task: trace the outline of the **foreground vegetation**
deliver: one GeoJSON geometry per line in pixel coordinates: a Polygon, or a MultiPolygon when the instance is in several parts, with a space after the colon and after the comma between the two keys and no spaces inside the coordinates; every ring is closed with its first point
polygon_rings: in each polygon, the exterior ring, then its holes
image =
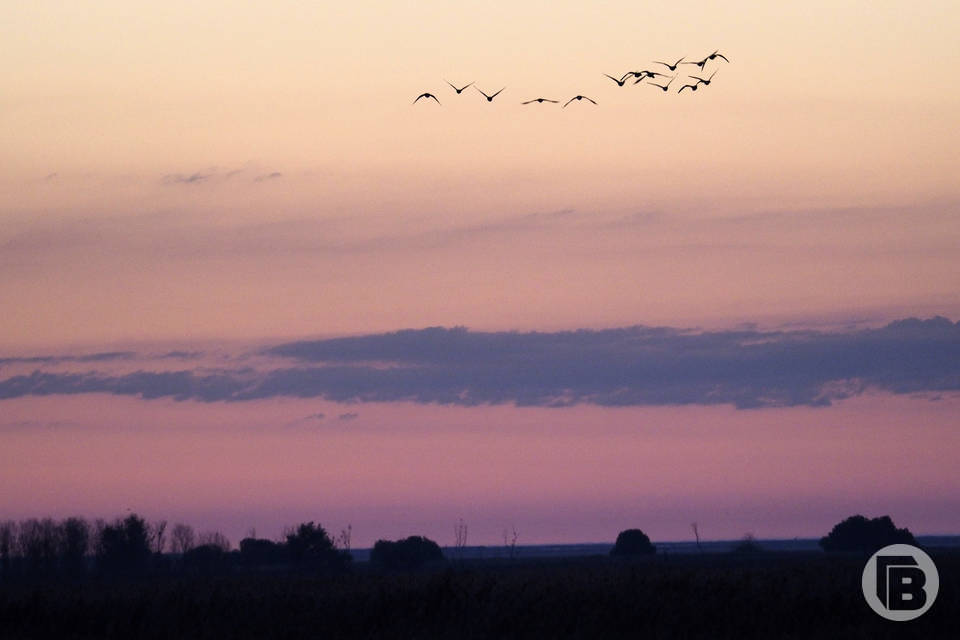
{"type": "Polygon", "coordinates": [[[216,576],[169,576],[94,578],[72,581],[17,581],[0,586],[0,618],[4,638],[318,638],[322,637],[389,638],[650,638],[955,638],[959,602],[960,552],[931,552],[942,576],[940,593],[929,613],[907,624],[883,621],[866,606],[859,581],[865,557],[858,554],[789,553],[664,555],[636,558],[596,557],[549,562],[472,563],[416,572],[376,571],[363,564],[338,574],[245,572],[216,576]]]}

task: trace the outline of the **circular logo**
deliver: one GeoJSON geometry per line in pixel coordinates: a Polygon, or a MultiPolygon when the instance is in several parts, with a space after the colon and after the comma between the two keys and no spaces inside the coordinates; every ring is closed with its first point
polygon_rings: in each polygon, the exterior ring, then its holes
{"type": "Polygon", "coordinates": [[[880,549],[867,562],[862,575],[862,589],[867,603],[880,616],[893,621],[907,621],[917,618],[929,609],[936,598],[939,587],[939,574],[933,561],[925,552],[915,546],[904,544],[893,544],[880,549]]]}

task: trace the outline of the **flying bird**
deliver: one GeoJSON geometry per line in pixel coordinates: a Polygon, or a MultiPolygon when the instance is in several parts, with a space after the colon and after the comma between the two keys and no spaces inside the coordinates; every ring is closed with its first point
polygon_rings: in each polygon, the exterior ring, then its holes
{"type": "Polygon", "coordinates": [[[580,101],[585,99],[594,104],[594,105],[598,104],[595,101],[588,97],[581,95],[577,95],[566,102],[563,106],[564,109],[568,105],[575,100],[580,101]]]}
{"type": "Polygon", "coordinates": [[[694,83],[696,84],[686,84],[680,87],[680,88],[677,93],[681,93],[685,88],[689,88],[693,91],[696,91],[699,83],[694,83]]]}
{"type": "Polygon", "coordinates": [[[654,63],[662,65],[666,67],[671,71],[676,71],[678,65],[683,61],[685,57],[683,57],[672,64],[669,64],[665,62],[658,61],[654,61],[654,63]]]}
{"type": "Polygon", "coordinates": [[[488,102],[492,102],[495,97],[505,89],[505,87],[495,93],[491,95],[486,94],[481,90],[479,88],[475,87],[487,100],[488,102]]]}
{"type": "Polygon", "coordinates": [[[616,83],[620,87],[624,86],[624,84],[629,73],[621,77],[623,78],[618,79],[608,74],[602,74],[609,78],[616,83]]]}
{"type": "Polygon", "coordinates": [[[427,99],[431,98],[435,100],[439,104],[441,104],[434,94],[427,92],[421,94],[414,100],[412,104],[414,104],[422,98],[427,98],[427,99]]]}
{"type": "Polygon", "coordinates": [[[454,85],[448,81],[444,81],[449,85],[455,90],[458,95],[460,94],[467,88],[474,84],[473,82],[470,83],[460,88],[458,88],[454,85]]]}
{"type": "Polygon", "coordinates": [[[718,57],[722,58],[723,60],[729,63],[730,62],[723,54],[719,53],[719,50],[717,50],[711,54],[707,57],[709,60],[713,60],[717,58],[718,57]]]}
{"type": "Polygon", "coordinates": [[[699,61],[689,61],[681,63],[683,64],[692,64],[696,65],[703,71],[705,63],[710,60],[710,56],[706,56],[703,60],[699,61]]]}
{"type": "Polygon", "coordinates": [[[640,77],[636,80],[635,80],[634,84],[639,84],[643,79],[650,78],[663,77],[667,77],[666,75],[661,73],[645,70],[639,73],[646,74],[640,77]]]}
{"type": "Polygon", "coordinates": [[[544,98],[540,97],[540,98],[533,99],[528,101],[522,102],[522,105],[530,104],[534,102],[541,103],[545,102],[554,103],[558,103],[558,101],[544,98]]]}
{"type": "Polygon", "coordinates": [[[696,76],[690,76],[690,78],[698,81],[697,84],[703,84],[708,86],[711,82],[716,73],[715,70],[708,79],[704,79],[696,76]]]}
{"type": "Polygon", "coordinates": [[[667,91],[670,85],[675,78],[677,76],[673,76],[670,80],[667,84],[668,85],[660,85],[652,82],[647,84],[649,85],[647,86],[653,86],[658,88],[665,92],[667,91]]]}
{"type": "Polygon", "coordinates": [[[622,76],[620,80],[625,80],[631,76],[638,79],[637,82],[643,79],[649,72],[644,70],[642,71],[629,71],[622,76]]]}

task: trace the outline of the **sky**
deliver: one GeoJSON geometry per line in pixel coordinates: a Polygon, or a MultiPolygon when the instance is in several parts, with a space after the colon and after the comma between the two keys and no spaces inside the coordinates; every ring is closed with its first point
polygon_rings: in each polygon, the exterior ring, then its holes
{"type": "Polygon", "coordinates": [[[517,526],[521,542],[604,541],[635,525],[662,539],[683,539],[695,519],[710,537],[821,535],[846,514],[891,515],[900,526],[927,533],[959,533],[957,478],[942,452],[956,448],[960,329],[960,195],[955,176],[960,154],[960,90],[950,79],[960,60],[958,8],[951,2],[723,2],[372,2],[334,3],[168,2],[150,6],[106,1],[5,3],[0,24],[0,394],[0,518],[73,513],[108,518],[134,506],[150,518],[182,519],[226,531],[235,542],[251,528],[271,537],[296,519],[354,525],[358,542],[425,532],[448,544],[454,521],[463,516],[476,543],[494,544],[503,528],[517,526]],[[653,61],[698,60],[717,50],[730,59],[705,64],[712,84],[679,94],[674,91],[698,67],[682,64],[667,94],[643,83],[619,87],[603,75],[662,68],[653,61]],[[490,104],[472,87],[457,95],[446,82],[503,92],[490,104]],[[561,104],[520,104],[541,96],[561,104]],[[911,482],[891,481],[893,465],[911,482]],[[414,99],[427,91],[442,103],[414,99]]]}

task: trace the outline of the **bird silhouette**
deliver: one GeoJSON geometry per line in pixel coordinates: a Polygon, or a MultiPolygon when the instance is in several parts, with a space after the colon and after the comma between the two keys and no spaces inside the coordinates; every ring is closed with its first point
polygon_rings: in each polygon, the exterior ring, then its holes
{"type": "Polygon", "coordinates": [[[479,92],[486,98],[488,102],[492,102],[495,97],[505,89],[505,87],[495,93],[491,95],[486,95],[483,91],[476,87],[477,91],[479,92]]]}
{"type": "Polygon", "coordinates": [[[700,61],[689,61],[681,63],[683,64],[692,64],[697,65],[702,72],[706,63],[710,59],[708,55],[707,57],[700,61]]]}
{"type": "Polygon", "coordinates": [[[708,79],[704,79],[696,76],[690,76],[690,78],[698,81],[697,84],[703,84],[708,86],[711,82],[716,73],[715,70],[708,79]]]}
{"type": "Polygon", "coordinates": [[[527,105],[535,102],[540,103],[546,102],[553,103],[558,103],[558,101],[544,98],[540,97],[540,98],[533,99],[528,101],[522,102],[522,105],[527,105]]]}
{"type": "Polygon", "coordinates": [[[597,104],[595,101],[588,97],[581,95],[577,95],[572,98],[566,102],[563,106],[564,109],[568,105],[575,100],[580,101],[584,99],[587,100],[595,105],[597,104]]]}
{"type": "Polygon", "coordinates": [[[634,84],[639,84],[643,79],[661,77],[669,77],[665,75],[667,74],[662,74],[657,72],[653,72],[648,70],[644,70],[639,73],[645,74],[634,81],[634,84]]]}
{"type": "Polygon", "coordinates": [[[685,88],[689,88],[693,91],[696,91],[699,83],[694,83],[696,84],[686,84],[680,87],[680,88],[677,93],[681,93],[685,88]]]}
{"type": "Polygon", "coordinates": [[[717,50],[711,54],[707,57],[709,60],[713,60],[717,58],[718,57],[729,63],[730,62],[723,54],[719,53],[719,50],[717,50]]]}
{"type": "Polygon", "coordinates": [[[652,82],[647,84],[649,85],[647,86],[653,86],[658,88],[665,92],[667,91],[670,85],[675,78],[677,76],[673,76],[670,80],[667,84],[668,85],[660,85],[652,82]]]}
{"type": "Polygon", "coordinates": [[[625,80],[631,76],[638,79],[637,81],[642,80],[648,72],[644,70],[642,71],[629,71],[622,76],[620,80],[625,80]]]}
{"type": "Polygon", "coordinates": [[[427,92],[421,94],[414,100],[412,104],[414,104],[422,98],[427,98],[427,99],[431,98],[435,100],[439,104],[441,104],[434,94],[427,92]]]}
{"type": "Polygon", "coordinates": [[[444,81],[449,85],[455,90],[458,95],[462,93],[465,89],[473,85],[474,83],[472,82],[460,88],[458,88],[454,85],[448,81],[444,81]]]}
{"type": "Polygon", "coordinates": [[[608,74],[602,74],[605,76],[609,78],[616,83],[616,84],[621,87],[623,86],[629,73],[618,79],[608,74]]]}
{"type": "Polygon", "coordinates": [[[658,61],[654,61],[654,63],[662,65],[666,67],[671,71],[676,71],[678,65],[683,61],[685,57],[682,57],[673,64],[669,64],[665,62],[658,61]]]}

